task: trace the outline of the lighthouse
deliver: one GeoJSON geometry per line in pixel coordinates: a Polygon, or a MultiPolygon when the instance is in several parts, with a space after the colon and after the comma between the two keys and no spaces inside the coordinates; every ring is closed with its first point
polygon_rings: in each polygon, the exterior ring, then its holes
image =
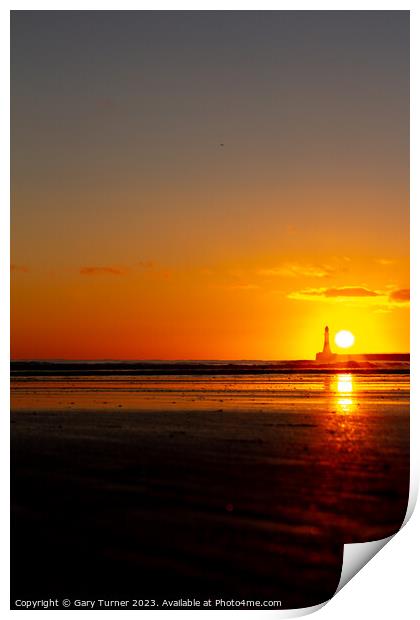
{"type": "Polygon", "coordinates": [[[327,325],[324,330],[324,343],[322,352],[316,353],[316,360],[326,362],[333,361],[337,356],[331,352],[329,340],[329,328],[327,325]]]}
{"type": "Polygon", "coordinates": [[[331,355],[331,351],[329,341],[329,328],[330,327],[326,326],[324,332],[324,344],[322,353],[327,356],[331,355]]]}

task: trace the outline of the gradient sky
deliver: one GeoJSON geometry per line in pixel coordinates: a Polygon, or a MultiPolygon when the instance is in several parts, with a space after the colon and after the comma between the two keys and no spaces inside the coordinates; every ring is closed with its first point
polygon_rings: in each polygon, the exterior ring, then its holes
{"type": "Polygon", "coordinates": [[[147,12],[13,11],[12,20],[12,354],[14,358],[248,359],[311,358],[322,346],[323,326],[328,323],[332,332],[348,328],[357,336],[353,352],[409,351],[409,11],[147,12]]]}

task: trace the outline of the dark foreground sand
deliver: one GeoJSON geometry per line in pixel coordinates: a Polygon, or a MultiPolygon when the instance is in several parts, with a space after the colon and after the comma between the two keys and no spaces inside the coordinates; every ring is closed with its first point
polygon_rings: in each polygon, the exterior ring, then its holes
{"type": "Polygon", "coordinates": [[[381,406],[365,405],[349,414],[317,405],[296,413],[286,406],[278,411],[53,411],[19,411],[12,414],[12,599],[71,598],[152,599],[189,598],[281,599],[283,608],[314,605],[332,596],[340,578],[343,542],[358,542],[382,538],[397,531],[405,515],[409,486],[408,409],[385,403],[381,406]]]}

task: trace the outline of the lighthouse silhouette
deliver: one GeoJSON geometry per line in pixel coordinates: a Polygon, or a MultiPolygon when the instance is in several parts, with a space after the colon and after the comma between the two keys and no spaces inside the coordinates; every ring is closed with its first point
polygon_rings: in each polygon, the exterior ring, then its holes
{"type": "Polygon", "coordinates": [[[322,352],[316,353],[316,361],[332,361],[336,358],[336,354],[332,354],[329,341],[329,328],[327,325],[324,330],[324,343],[322,352]]]}

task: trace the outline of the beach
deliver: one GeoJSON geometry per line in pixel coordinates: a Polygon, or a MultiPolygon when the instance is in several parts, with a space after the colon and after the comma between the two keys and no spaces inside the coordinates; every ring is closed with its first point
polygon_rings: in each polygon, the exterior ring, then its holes
{"type": "Polygon", "coordinates": [[[136,375],[120,373],[56,374],[17,373],[12,379],[12,600],[51,597],[153,600],[161,608],[163,599],[188,598],[281,601],[281,608],[311,606],[331,598],[340,580],[343,544],[383,538],[397,532],[405,516],[409,486],[409,377],[406,371],[332,372],[237,373],[181,373],[177,367],[174,372],[136,375]]]}

